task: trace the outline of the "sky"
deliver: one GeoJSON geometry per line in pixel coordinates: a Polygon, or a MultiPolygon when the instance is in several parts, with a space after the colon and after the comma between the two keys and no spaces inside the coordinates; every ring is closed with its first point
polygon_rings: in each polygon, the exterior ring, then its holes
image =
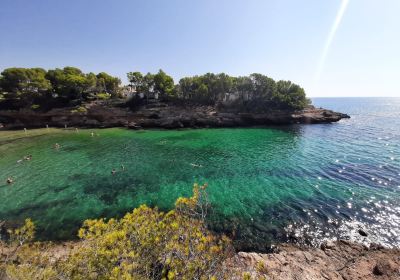
{"type": "Polygon", "coordinates": [[[277,80],[290,80],[304,87],[309,97],[400,96],[399,80],[400,76],[400,0],[166,0],[0,0],[0,70],[10,67],[41,67],[46,69],[76,66],[86,72],[106,72],[119,77],[126,83],[126,73],[132,71],[155,72],[162,68],[177,81],[182,77],[212,72],[217,73],[223,72],[235,76],[261,73],[277,80]]]}

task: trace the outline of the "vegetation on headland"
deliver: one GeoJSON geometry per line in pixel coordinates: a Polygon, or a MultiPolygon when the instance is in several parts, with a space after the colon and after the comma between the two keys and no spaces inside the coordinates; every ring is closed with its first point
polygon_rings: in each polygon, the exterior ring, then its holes
{"type": "Polygon", "coordinates": [[[167,279],[230,279],[228,272],[223,264],[233,252],[230,240],[224,236],[218,236],[209,231],[205,222],[205,218],[209,205],[207,201],[206,186],[195,185],[193,189],[193,196],[189,198],[179,198],[175,204],[175,209],[165,213],[161,212],[156,208],[150,208],[144,205],[137,208],[120,219],[111,219],[107,221],[103,219],[91,220],[86,220],[78,234],[81,239],[71,250],[65,253],[60,257],[55,256],[51,243],[41,242],[33,242],[35,227],[31,220],[26,220],[25,225],[17,230],[9,231],[9,238],[7,242],[3,241],[0,261],[0,277],[6,275],[11,279],[167,279]]]}
{"type": "Polygon", "coordinates": [[[105,93],[111,97],[120,97],[120,86],[121,82],[119,78],[113,77],[103,72],[97,74],[91,73],[83,73],[80,69],[73,67],[66,67],[62,69],[46,70],[39,68],[9,68],[1,72],[0,81],[0,108],[6,108],[15,109],[19,108],[46,109],[79,104],[85,101],[92,100],[97,98],[102,99],[105,93]]]}
{"type": "Polygon", "coordinates": [[[0,73],[0,109],[9,109],[30,108],[36,110],[47,110],[55,107],[74,106],[93,100],[99,100],[129,98],[128,105],[140,105],[148,102],[149,98],[170,102],[233,107],[243,111],[265,111],[273,109],[286,110],[300,110],[306,107],[309,103],[303,88],[289,81],[276,81],[262,74],[252,74],[248,76],[233,77],[223,73],[218,74],[208,73],[204,75],[183,78],[175,85],[173,78],[160,69],[156,74],[148,73],[144,75],[139,72],[129,72],[127,75],[129,86],[121,86],[121,80],[104,72],[98,74],[86,73],[75,67],[66,67],[62,69],[46,70],[39,68],[9,68],[0,73]]]}

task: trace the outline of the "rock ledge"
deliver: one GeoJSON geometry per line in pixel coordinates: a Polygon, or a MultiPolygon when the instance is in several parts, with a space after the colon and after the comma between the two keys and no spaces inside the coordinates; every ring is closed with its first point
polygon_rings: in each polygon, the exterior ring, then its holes
{"type": "Polygon", "coordinates": [[[183,106],[160,104],[164,106],[144,106],[134,112],[126,108],[106,106],[99,104],[90,104],[87,108],[87,112],[81,113],[73,112],[73,108],[54,109],[47,112],[35,112],[31,110],[9,111],[0,111],[0,126],[4,129],[37,128],[45,127],[47,125],[53,127],[78,127],[95,128],[118,127],[126,127],[134,129],[147,128],[163,128],[167,129],[188,128],[213,127],[241,127],[269,125],[277,125],[303,123],[310,124],[336,122],[344,118],[349,118],[348,115],[311,106],[304,110],[296,112],[278,111],[271,111],[267,113],[249,113],[218,111],[214,107],[206,106],[183,106]]]}
{"type": "Polygon", "coordinates": [[[360,279],[364,280],[375,279],[400,279],[400,249],[388,249],[381,246],[373,245],[366,247],[362,245],[343,240],[335,242],[329,242],[319,248],[309,248],[299,247],[289,244],[285,244],[278,246],[278,252],[269,254],[251,253],[240,252],[228,261],[227,265],[239,275],[245,272],[249,272],[256,280],[263,276],[267,279],[283,279],[287,280],[294,279],[320,279],[341,280],[360,279]]]}

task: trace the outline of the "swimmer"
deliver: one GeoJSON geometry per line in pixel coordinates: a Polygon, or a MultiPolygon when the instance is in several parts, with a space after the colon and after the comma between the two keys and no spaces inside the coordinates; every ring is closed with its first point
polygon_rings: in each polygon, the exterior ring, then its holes
{"type": "Polygon", "coordinates": [[[54,149],[57,149],[58,150],[61,146],[57,143],[54,144],[54,149]]]}
{"type": "Polygon", "coordinates": [[[126,170],[125,169],[125,168],[123,164],[121,164],[122,171],[126,170]]]}
{"type": "Polygon", "coordinates": [[[13,179],[10,177],[8,177],[6,181],[8,185],[9,184],[12,184],[13,183],[13,179]]]}
{"type": "Polygon", "coordinates": [[[24,160],[28,161],[32,159],[32,155],[26,155],[28,156],[24,156],[24,160]]]}
{"type": "Polygon", "coordinates": [[[112,175],[115,175],[116,171],[114,168],[111,172],[112,175]]]}
{"type": "Polygon", "coordinates": [[[20,163],[24,160],[22,159],[18,160],[17,159],[17,163],[20,163]]]}
{"type": "Polygon", "coordinates": [[[92,131],[91,133],[91,137],[94,137],[94,133],[92,131]]]}

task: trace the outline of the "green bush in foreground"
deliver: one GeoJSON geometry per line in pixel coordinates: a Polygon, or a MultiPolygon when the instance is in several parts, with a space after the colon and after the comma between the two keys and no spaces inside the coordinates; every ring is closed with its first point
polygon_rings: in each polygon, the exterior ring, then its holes
{"type": "Polygon", "coordinates": [[[16,242],[14,246],[8,245],[6,254],[1,263],[3,271],[11,279],[145,279],[230,279],[222,265],[232,251],[230,240],[224,236],[215,236],[205,227],[204,218],[207,211],[206,186],[195,185],[193,189],[193,196],[189,198],[179,198],[175,204],[175,209],[165,213],[153,208],[143,205],[126,214],[123,218],[106,220],[102,219],[86,220],[78,234],[81,240],[73,248],[62,257],[56,257],[51,243],[29,243],[33,238],[34,226],[31,221],[27,219],[25,226],[11,233],[11,240],[16,242]]]}

